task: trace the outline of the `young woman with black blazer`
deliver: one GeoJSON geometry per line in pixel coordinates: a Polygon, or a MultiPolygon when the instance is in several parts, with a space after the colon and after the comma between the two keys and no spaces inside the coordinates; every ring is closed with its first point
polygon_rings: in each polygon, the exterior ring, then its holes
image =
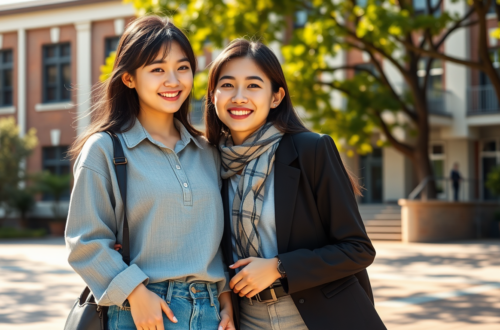
{"type": "Polygon", "coordinates": [[[219,147],[221,153],[223,185],[222,192],[225,211],[225,229],[222,244],[224,256],[230,267],[230,287],[234,293],[232,298],[236,325],[242,330],[258,329],[287,330],[307,329],[316,330],[376,330],[385,328],[374,307],[372,293],[366,269],[374,261],[375,251],[366,233],[355,199],[355,194],[359,189],[345,169],[331,136],[312,133],[306,129],[294,111],[281,66],[272,51],[261,43],[238,39],[231,43],[213,63],[209,75],[206,109],[207,140],[219,147]]]}

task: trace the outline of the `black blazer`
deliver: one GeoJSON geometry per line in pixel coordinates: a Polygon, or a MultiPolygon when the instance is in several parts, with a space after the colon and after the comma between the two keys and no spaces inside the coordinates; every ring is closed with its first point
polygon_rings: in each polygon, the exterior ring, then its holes
{"type": "MultiPolygon", "coordinates": [[[[348,177],[336,147],[330,136],[307,132],[290,135],[284,135],[276,152],[274,177],[275,191],[275,215],[277,240],[279,256],[288,277],[282,281],[286,291],[290,294],[309,330],[324,330],[328,329],[343,330],[373,330],[386,329],[374,308],[372,292],[366,268],[374,261],[375,251],[366,233],[348,177]]],[[[228,181],[224,180],[222,191],[224,204],[225,226],[222,247],[227,264],[233,263],[228,197],[228,181]]],[[[232,298],[236,325],[239,329],[239,297],[233,293],[232,298]]],[[[230,270],[231,278],[235,275],[234,270],[230,270]]]]}

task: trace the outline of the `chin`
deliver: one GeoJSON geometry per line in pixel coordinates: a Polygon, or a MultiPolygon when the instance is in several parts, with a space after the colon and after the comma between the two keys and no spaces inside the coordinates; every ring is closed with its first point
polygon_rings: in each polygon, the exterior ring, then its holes
{"type": "Polygon", "coordinates": [[[182,104],[181,105],[172,107],[165,108],[165,107],[160,110],[161,111],[165,113],[175,113],[180,110],[180,108],[182,104]]]}

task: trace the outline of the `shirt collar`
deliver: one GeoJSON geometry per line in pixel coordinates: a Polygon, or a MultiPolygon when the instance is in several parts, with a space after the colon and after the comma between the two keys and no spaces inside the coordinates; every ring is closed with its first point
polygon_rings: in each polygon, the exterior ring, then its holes
{"type": "MultiPolygon", "coordinates": [[[[153,139],[150,135],[144,128],[137,118],[132,128],[126,132],[122,132],[123,137],[126,144],[129,149],[131,149],[135,147],[146,138],[152,143],[160,147],[165,148],[163,144],[153,139]]],[[[186,147],[192,140],[198,148],[203,149],[201,143],[194,137],[193,137],[185,127],[178,119],[174,118],[174,124],[179,131],[181,136],[181,140],[186,147]]]]}

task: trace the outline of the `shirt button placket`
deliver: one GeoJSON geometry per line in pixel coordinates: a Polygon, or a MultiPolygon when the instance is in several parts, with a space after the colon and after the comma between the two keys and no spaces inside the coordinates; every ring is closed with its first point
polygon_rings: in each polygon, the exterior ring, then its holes
{"type": "Polygon", "coordinates": [[[184,205],[192,205],[192,192],[190,187],[188,183],[187,177],[185,172],[180,164],[180,160],[176,154],[172,152],[168,155],[170,160],[174,166],[176,170],[174,172],[182,187],[184,200],[184,205]]]}

